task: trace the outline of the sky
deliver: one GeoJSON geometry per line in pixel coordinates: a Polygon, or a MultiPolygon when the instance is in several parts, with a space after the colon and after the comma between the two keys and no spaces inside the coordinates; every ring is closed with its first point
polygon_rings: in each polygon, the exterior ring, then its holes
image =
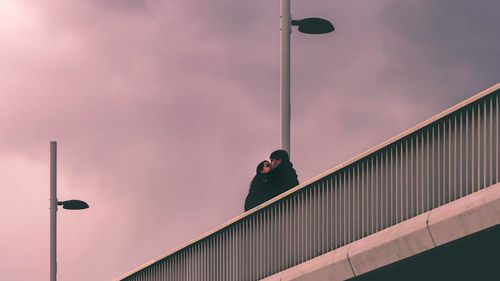
{"type": "MultiPolygon", "coordinates": [[[[0,197],[4,199],[0,207],[0,280],[49,280],[49,147],[50,141],[58,141],[58,200],[80,199],[89,203],[90,208],[83,211],[58,210],[58,279],[76,281],[111,280],[241,214],[244,200],[257,164],[280,146],[280,82],[279,1],[189,0],[71,0],[0,0],[0,197]]],[[[496,0],[307,0],[293,0],[292,18],[322,17],[330,20],[336,27],[335,32],[323,35],[306,35],[294,30],[291,35],[291,98],[292,102],[291,159],[302,183],[495,84],[500,82],[500,2],[496,0]]]]}

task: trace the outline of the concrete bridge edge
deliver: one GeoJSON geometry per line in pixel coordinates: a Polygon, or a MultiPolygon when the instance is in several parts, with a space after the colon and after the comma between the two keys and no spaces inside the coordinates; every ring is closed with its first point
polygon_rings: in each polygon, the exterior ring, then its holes
{"type": "Polygon", "coordinates": [[[483,189],[417,216],[390,227],[295,266],[265,278],[261,280],[270,281],[331,281],[344,280],[361,275],[436,247],[500,224],[500,183],[483,189]]]}

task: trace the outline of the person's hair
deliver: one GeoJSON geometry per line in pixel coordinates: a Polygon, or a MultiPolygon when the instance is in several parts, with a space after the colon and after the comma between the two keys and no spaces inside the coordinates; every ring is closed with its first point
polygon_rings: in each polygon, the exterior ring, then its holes
{"type": "Polygon", "coordinates": [[[270,161],[265,160],[261,162],[257,165],[256,172],[256,174],[262,173],[260,172],[263,170],[264,166],[265,163],[270,161]]]}
{"type": "Polygon", "coordinates": [[[270,156],[270,159],[281,160],[284,162],[289,162],[289,156],[287,152],[288,151],[282,150],[277,150],[273,152],[272,152],[270,156]]]}

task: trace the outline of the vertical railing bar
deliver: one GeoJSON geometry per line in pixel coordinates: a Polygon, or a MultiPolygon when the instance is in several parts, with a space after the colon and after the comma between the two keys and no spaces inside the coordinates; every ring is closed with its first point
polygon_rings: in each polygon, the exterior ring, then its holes
{"type": "Polygon", "coordinates": [[[464,144],[463,146],[464,138],[464,131],[463,129],[465,124],[463,120],[464,114],[462,110],[459,115],[460,117],[459,122],[459,126],[460,134],[459,132],[460,140],[460,145],[459,150],[460,148],[459,159],[460,166],[459,169],[459,191],[460,189],[459,193],[460,199],[463,195],[463,179],[464,175],[463,171],[464,167],[463,162],[464,144]]]}
{"type": "Polygon", "coordinates": [[[389,152],[386,148],[385,153],[385,181],[384,185],[385,193],[385,222],[384,226],[389,228],[390,224],[390,212],[389,214],[390,208],[390,201],[389,196],[390,190],[389,177],[389,173],[390,165],[389,167],[390,158],[389,152]]]}
{"type": "Polygon", "coordinates": [[[364,160],[360,163],[361,167],[361,182],[360,186],[361,186],[360,190],[361,194],[361,201],[360,205],[361,213],[361,233],[359,237],[364,237],[364,235],[366,235],[365,229],[366,219],[365,213],[367,209],[367,200],[365,200],[366,196],[365,193],[366,185],[366,181],[365,177],[366,173],[365,166],[365,160],[364,160]]]}
{"type": "Polygon", "coordinates": [[[255,279],[257,271],[258,271],[258,261],[257,263],[258,255],[258,249],[259,241],[257,241],[258,237],[258,213],[254,213],[254,216],[250,218],[251,224],[250,228],[251,242],[250,251],[252,254],[251,263],[249,267],[250,278],[253,280],[255,279]]]}
{"type": "Polygon", "coordinates": [[[374,169],[375,167],[375,232],[377,232],[380,228],[381,223],[380,222],[380,214],[379,216],[380,205],[381,197],[379,200],[379,194],[381,194],[380,187],[380,181],[379,183],[380,177],[379,173],[380,171],[380,165],[378,159],[379,153],[375,154],[375,164],[374,169]]]}
{"type": "Polygon", "coordinates": [[[454,124],[453,135],[453,141],[454,145],[453,150],[453,162],[452,160],[453,166],[453,199],[451,200],[456,200],[458,192],[457,191],[457,178],[458,174],[457,169],[457,153],[458,155],[457,146],[457,137],[458,133],[457,124],[457,119],[458,115],[454,113],[453,120],[454,124]]]}
{"type": "Polygon", "coordinates": [[[346,211],[347,218],[347,222],[346,224],[347,228],[347,232],[346,243],[350,243],[352,241],[351,236],[352,238],[352,228],[351,211],[352,201],[351,203],[352,198],[351,177],[351,172],[350,168],[346,168],[345,173],[346,171],[346,181],[345,183],[347,196],[346,207],[347,213],[346,211]]]}
{"type": "Polygon", "coordinates": [[[315,239],[314,226],[314,216],[315,208],[314,195],[313,191],[310,187],[308,190],[309,196],[309,215],[308,219],[309,221],[308,234],[309,236],[308,251],[307,260],[311,259],[313,255],[315,239]]]}
{"type": "Polygon", "coordinates": [[[232,244],[231,249],[232,255],[231,253],[232,258],[231,267],[231,280],[239,280],[237,273],[238,269],[237,270],[238,265],[240,262],[240,258],[238,252],[238,243],[240,239],[238,233],[239,222],[236,222],[232,227],[231,233],[232,239],[232,244]]]}
{"type": "Polygon", "coordinates": [[[404,198],[404,200],[402,200],[403,208],[404,220],[408,219],[409,217],[409,205],[410,207],[409,198],[409,193],[410,195],[409,188],[410,188],[409,183],[409,164],[410,160],[409,153],[409,140],[408,138],[404,140],[404,172],[403,170],[404,176],[404,183],[402,191],[402,195],[404,198]]]}
{"type": "Polygon", "coordinates": [[[286,263],[285,263],[287,267],[291,266],[292,262],[292,257],[291,253],[292,245],[292,231],[293,233],[292,224],[292,218],[291,214],[292,210],[291,201],[290,197],[288,198],[287,198],[285,202],[286,210],[286,228],[288,233],[286,234],[287,240],[286,246],[285,251],[286,249],[285,255],[287,258],[286,263]]]}
{"type": "Polygon", "coordinates": [[[493,97],[492,97],[488,99],[490,107],[489,112],[489,153],[488,151],[489,159],[489,176],[490,174],[489,181],[489,185],[493,185],[494,184],[493,173],[493,160],[492,162],[493,156],[493,132],[494,134],[493,127],[493,109],[493,97]]]}
{"type": "Polygon", "coordinates": [[[374,207],[373,192],[373,157],[369,157],[367,160],[366,158],[367,176],[366,182],[367,186],[367,196],[366,194],[367,201],[367,213],[366,217],[367,225],[367,235],[369,235],[373,233],[373,211],[374,207]]]}
{"type": "Polygon", "coordinates": [[[262,213],[262,210],[255,214],[254,215],[255,228],[254,243],[254,248],[255,248],[254,252],[255,252],[253,261],[254,263],[253,269],[254,275],[254,279],[256,276],[259,280],[260,278],[260,274],[262,270],[260,266],[260,261],[262,260],[261,253],[262,240],[260,235],[261,227],[260,217],[262,213]]]}
{"type": "Polygon", "coordinates": [[[306,244],[307,236],[306,230],[307,226],[307,193],[308,192],[304,191],[300,194],[301,199],[300,208],[300,233],[301,237],[300,242],[300,262],[302,262],[306,260],[307,252],[306,254],[307,246],[306,244]]]}
{"type": "Polygon", "coordinates": [[[293,257],[294,264],[299,264],[300,262],[299,252],[300,242],[299,244],[300,238],[299,239],[300,233],[300,225],[299,227],[300,219],[299,207],[300,203],[300,194],[296,194],[294,197],[293,201],[294,205],[293,215],[294,227],[294,236],[293,257]]]}
{"type": "Polygon", "coordinates": [[[371,163],[369,164],[370,168],[369,167],[370,173],[369,194],[369,200],[370,204],[369,211],[369,234],[375,233],[374,232],[375,225],[374,222],[374,207],[375,203],[374,196],[374,166],[373,161],[374,159],[372,155],[367,162],[371,163]]]}
{"type": "Polygon", "coordinates": [[[215,246],[213,252],[214,250],[215,258],[214,272],[215,274],[215,280],[220,280],[220,258],[221,252],[220,237],[220,233],[216,233],[214,237],[214,242],[215,246]]]}
{"type": "Polygon", "coordinates": [[[487,102],[486,100],[481,104],[482,110],[482,115],[481,136],[480,134],[481,140],[481,165],[480,169],[481,181],[480,189],[482,189],[487,186],[486,185],[486,178],[487,174],[486,167],[486,157],[487,139],[488,141],[487,134],[487,110],[486,108],[487,102]]]}
{"type": "Polygon", "coordinates": [[[402,146],[400,141],[395,147],[395,211],[396,215],[395,218],[395,222],[398,223],[401,221],[402,214],[401,207],[401,202],[399,201],[401,194],[401,189],[400,191],[401,186],[400,182],[401,178],[401,168],[400,164],[402,163],[401,160],[401,150],[402,146]]]}
{"type": "Polygon", "coordinates": [[[425,191],[424,182],[425,178],[424,180],[425,175],[424,170],[424,160],[425,162],[424,153],[425,146],[424,141],[424,137],[425,131],[423,131],[419,133],[420,139],[420,195],[421,193],[420,200],[420,210],[422,214],[426,211],[425,204],[425,196],[424,189],[425,191]]]}
{"type": "Polygon", "coordinates": [[[443,125],[442,136],[442,175],[441,173],[442,179],[442,184],[440,189],[441,193],[441,198],[440,205],[446,204],[446,200],[447,196],[446,195],[448,187],[447,181],[448,179],[448,173],[447,175],[448,167],[448,159],[447,155],[448,153],[447,126],[447,120],[443,120],[442,125],[443,125]]]}
{"type": "Polygon", "coordinates": [[[329,210],[329,182],[330,176],[323,178],[322,185],[322,195],[320,199],[322,200],[321,217],[320,224],[322,228],[321,235],[321,243],[320,245],[321,249],[319,253],[322,255],[330,250],[329,237],[329,233],[330,229],[329,225],[331,221],[329,210]]]}
{"type": "Polygon", "coordinates": [[[342,187],[342,171],[338,171],[340,172],[335,175],[334,181],[335,179],[335,192],[336,190],[335,197],[335,213],[337,222],[335,226],[336,238],[337,236],[336,244],[336,248],[342,246],[343,242],[343,230],[344,232],[345,225],[343,221],[343,196],[344,198],[342,187]]]}
{"type": "Polygon", "coordinates": [[[302,252],[302,261],[305,261],[307,258],[307,242],[309,238],[308,235],[307,231],[308,223],[308,212],[309,200],[308,202],[309,197],[306,189],[303,193],[302,214],[302,231],[301,229],[302,235],[302,244],[301,248],[302,252]]]}
{"type": "Polygon", "coordinates": [[[420,202],[421,188],[420,189],[421,183],[421,171],[420,167],[421,157],[420,159],[421,153],[421,139],[419,138],[420,134],[421,133],[416,133],[415,136],[415,208],[415,215],[420,214],[421,212],[421,206],[420,202]]]}
{"type": "Polygon", "coordinates": [[[174,277],[175,279],[173,280],[177,280],[181,279],[179,278],[180,273],[179,275],[180,270],[179,261],[179,255],[178,253],[174,255],[174,266],[175,264],[174,271],[174,277]]]}
{"type": "Polygon", "coordinates": [[[452,148],[453,144],[452,135],[452,122],[451,118],[448,118],[448,166],[447,164],[448,170],[448,184],[447,182],[448,197],[446,201],[444,202],[449,202],[453,200],[452,193],[451,194],[452,184],[452,156],[452,148]]]}
{"type": "Polygon", "coordinates": [[[469,133],[468,129],[469,123],[468,118],[468,109],[466,109],[462,114],[463,121],[462,128],[462,139],[463,146],[462,151],[462,173],[463,171],[462,179],[463,183],[462,188],[462,192],[464,192],[460,195],[464,196],[467,195],[468,179],[468,151],[469,153],[468,144],[469,146],[468,137],[469,133]]]}
{"type": "Polygon", "coordinates": [[[471,132],[472,130],[472,146],[471,150],[472,156],[471,165],[472,171],[471,175],[472,183],[472,192],[476,191],[475,190],[475,162],[476,164],[475,157],[475,127],[476,129],[475,120],[476,120],[475,115],[475,109],[476,108],[472,107],[472,121],[471,123],[472,127],[471,132]]]}
{"type": "Polygon", "coordinates": [[[203,240],[199,242],[199,253],[200,257],[199,262],[199,276],[200,280],[202,280],[201,278],[206,276],[205,269],[205,259],[206,261],[205,254],[205,248],[206,240],[203,240]]]}
{"type": "Polygon", "coordinates": [[[287,254],[288,248],[288,243],[289,237],[288,228],[288,200],[284,200],[281,202],[282,210],[282,244],[282,269],[286,268],[288,261],[288,252],[287,254]]]}
{"type": "Polygon", "coordinates": [[[433,209],[435,205],[436,200],[435,195],[436,185],[437,187],[436,180],[436,174],[435,170],[436,162],[436,141],[435,130],[435,126],[432,126],[431,131],[431,136],[430,140],[431,144],[431,150],[432,152],[430,154],[432,159],[431,162],[431,176],[432,182],[431,186],[432,186],[430,194],[430,205],[431,205],[430,209],[433,209]]]}
{"type": "Polygon", "coordinates": [[[339,233],[341,237],[341,242],[340,246],[345,245],[346,243],[347,232],[346,217],[346,200],[345,179],[345,170],[342,170],[339,174],[339,185],[341,193],[340,200],[341,204],[340,205],[341,207],[339,211],[341,224],[339,225],[343,228],[339,229],[339,233]]]}
{"type": "Polygon", "coordinates": [[[260,277],[261,278],[268,276],[267,264],[268,252],[268,221],[269,223],[268,217],[268,213],[269,207],[261,211],[262,213],[261,221],[262,225],[262,238],[260,242],[261,244],[261,269],[262,271],[260,277]]]}
{"type": "Polygon", "coordinates": [[[414,137],[411,137],[410,140],[410,192],[410,217],[411,217],[415,216],[415,212],[416,208],[415,203],[415,182],[416,178],[415,177],[415,170],[416,172],[414,160],[415,162],[415,156],[414,137]]]}
{"type": "Polygon", "coordinates": [[[394,146],[392,146],[388,149],[389,151],[389,157],[387,160],[389,163],[388,175],[387,196],[387,211],[388,209],[387,216],[387,226],[391,226],[394,223],[391,218],[394,217],[394,210],[392,204],[393,200],[393,195],[394,181],[393,177],[394,173],[394,146]]]}
{"type": "Polygon", "coordinates": [[[363,204],[363,190],[362,185],[363,181],[362,162],[356,165],[356,174],[357,196],[357,204],[356,208],[357,218],[357,233],[356,240],[357,240],[363,237],[363,204]]]}
{"type": "Polygon", "coordinates": [[[241,229],[242,240],[241,247],[242,250],[241,254],[240,271],[241,271],[240,275],[242,278],[240,279],[246,280],[248,279],[247,272],[247,268],[249,261],[249,257],[248,244],[247,239],[248,241],[248,229],[247,231],[248,218],[247,218],[242,222],[241,229]]]}
{"type": "Polygon", "coordinates": [[[441,182],[442,174],[442,169],[441,169],[443,164],[441,159],[442,159],[441,155],[442,151],[441,144],[442,141],[441,136],[441,124],[437,123],[437,152],[438,150],[437,157],[437,177],[438,181],[437,192],[437,206],[441,205],[441,190],[443,187],[443,183],[441,182]]]}
{"type": "Polygon", "coordinates": [[[499,120],[500,118],[498,117],[500,112],[500,108],[498,105],[498,100],[500,100],[500,97],[498,93],[495,97],[496,105],[495,111],[496,123],[496,139],[495,143],[496,147],[495,149],[496,153],[495,158],[496,175],[497,176],[495,182],[499,182],[500,180],[500,162],[498,162],[498,155],[500,154],[498,151],[498,143],[500,142],[499,138],[500,134],[500,130],[497,128],[499,127],[498,123],[500,123],[499,120]]]}
{"type": "Polygon", "coordinates": [[[302,260],[302,250],[301,250],[303,237],[302,232],[303,204],[304,203],[303,198],[303,191],[299,191],[297,195],[296,194],[297,199],[296,204],[296,218],[297,222],[296,226],[297,230],[297,235],[296,252],[295,251],[296,258],[296,262],[301,264],[302,260]]]}
{"type": "Polygon", "coordinates": [[[327,232],[327,221],[325,215],[325,208],[327,211],[326,199],[327,191],[326,184],[327,178],[323,178],[321,182],[321,192],[318,196],[318,200],[320,203],[321,208],[318,208],[319,216],[319,221],[318,219],[320,232],[318,237],[319,237],[319,250],[316,255],[322,254],[326,252],[325,249],[326,244],[324,240],[326,236],[327,232]]]}
{"type": "Polygon", "coordinates": [[[431,161],[430,154],[430,146],[429,129],[425,129],[426,156],[426,202],[425,211],[427,211],[431,209],[430,198],[431,198],[430,193],[430,165],[431,161]]]}
{"type": "Polygon", "coordinates": [[[229,272],[228,279],[231,280],[236,280],[235,271],[235,266],[237,261],[236,250],[235,252],[236,242],[236,227],[233,223],[229,231],[231,239],[230,242],[230,248],[229,246],[230,252],[230,262],[228,268],[229,268],[229,272]]]}
{"type": "Polygon", "coordinates": [[[317,255],[317,251],[319,243],[318,235],[319,233],[320,227],[318,223],[319,215],[318,211],[319,203],[320,189],[319,191],[320,185],[321,184],[317,183],[311,188],[311,192],[313,196],[313,226],[311,229],[312,233],[313,231],[313,236],[312,251],[311,258],[315,257],[317,255]]]}
{"type": "Polygon", "coordinates": [[[356,195],[355,184],[355,178],[354,172],[355,166],[350,166],[348,170],[349,194],[349,222],[350,226],[349,229],[350,233],[349,238],[349,243],[353,242],[355,238],[355,229],[356,225],[355,210],[356,195]]]}
{"type": "Polygon", "coordinates": [[[233,270],[234,280],[241,280],[241,274],[240,276],[241,271],[240,266],[242,258],[241,251],[241,242],[243,239],[241,235],[241,221],[235,223],[234,228],[234,255],[235,257],[233,265],[233,270]]]}
{"type": "Polygon", "coordinates": [[[352,216],[351,214],[352,220],[352,235],[351,242],[357,240],[359,228],[358,230],[358,215],[359,217],[358,208],[358,185],[357,187],[358,182],[357,171],[358,165],[353,165],[351,170],[352,172],[352,204],[352,216]]]}
{"type": "Polygon", "coordinates": [[[340,235],[338,235],[338,231],[340,223],[339,216],[339,211],[338,211],[340,203],[338,197],[340,190],[337,183],[338,173],[333,175],[332,174],[331,180],[332,178],[332,191],[331,196],[332,204],[332,215],[333,219],[331,227],[332,227],[332,250],[337,248],[339,245],[339,239],[340,235]]]}
{"type": "Polygon", "coordinates": [[[419,206],[419,202],[418,198],[419,192],[419,176],[418,161],[419,161],[418,157],[419,151],[418,134],[415,134],[415,137],[412,137],[412,143],[415,142],[412,145],[412,166],[413,164],[412,171],[413,178],[412,183],[412,201],[411,214],[410,216],[412,217],[420,213],[419,206]]]}
{"type": "Polygon", "coordinates": [[[411,167],[411,178],[410,201],[410,215],[408,218],[415,216],[417,210],[418,190],[417,192],[418,180],[418,166],[417,161],[418,161],[417,157],[418,153],[418,145],[416,136],[412,136],[410,140],[411,146],[410,145],[411,153],[411,163],[410,161],[411,167]]]}
{"type": "Polygon", "coordinates": [[[190,265],[190,261],[189,257],[190,247],[187,247],[183,252],[185,256],[184,265],[184,269],[185,269],[183,273],[183,280],[190,280],[190,275],[189,277],[191,270],[190,265]]]}
{"type": "MultiPolygon", "coordinates": [[[[202,275],[201,268],[202,257],[201,252],[202,249],[200,241],[199,243],[198,241],[195,247],[196,251],[195,267],[196,265],[196,272],[194,280],[201,280],[202,275]]],[[[165,279],[160,279],[163,280],[165,279]]]]}
{"type": "Polygon", "coordinates": [[[477,164],[476,174],[477,188],[476,192],[477,191],[481,189],[481,161],[482,155],[481,151],[482,143],[481,138],[482,140],[482,131],[481,133],[482,123],[481,104],[478,104],[477,107],[478,116],[477,119],[477,132],[476,136],[477,140],[476,146],[477,152],[477,158],[476,156],[477,164]]]}
{"type": "Polygon", "coordinates": [[[222,261],[222,268],[221,266],[222,274],[222,278],[224,281],[229,280],[230,268],[230,261],[232,260],[230,256],[230,244],[231,238],[230,233],[229,233],[231,228],[229,227],[223,231],[223,237],[221,241],[222,241],[224,252],[223,250],[222,261]]]}
{"type": "Polygon", "coordinates": [[[330,199],[331,221],[330,228],[331,232],[330,240],[331,250],[333,250],[337,248],[338,239],[337,230],[337,225],[339,225],[339,222],[337,218],[338,214],[337,210],[338,206],[337,198],[338,192],[338,188],[336,185],[336,177],[338,176],[338,172],[337,174],[332,174],[330,177],[330,199]]]}
{"type": "Polygon", "coordinates": [[[176,271],[175,265],[176,267],[175,259],[175,255],[173,255],[170,259],[170,278],[168,279],[173,280],[175,280],[176,276],[175,278],[175,272],[176,274],[175,269],[176,271]]]}
{"type": "Polygon", "coordinates": [[[276,212],[277,212],[276,208],[276,204],[274,204],[272,208],[270,213],[271,217],[271,238],[273,242],[272,247],[272,258],[270,262],[271,268],[271,272],[273,273],[278,271],[277,268],[277,239],[278,235],[276,227],[277,226],[276,219],[276,212]]]}
{"type": "Polygon", "coordinates": [[[361,238],[362,236],[362,221],[363,215],[362,210],[363,212],[362,191],[362,166],[359,162],[356,166],[356,176],[355,174],[356,182],[356,190],[357,196],[356,194],[357,201],[355,209],[356,212],[357,232],[355,239],[357,240],[361,238]]]}
{"type": "Polygon", "coordinates": [[[254,213],[255,229],[255,242],[254,247],[255,251],[254,260],[254,273],[255,271],[254,277],[261,278],[260,276],[262,271],[261,264],[261,249],[263,240],[261,238],[262,223],[261,218],[262,210],[255,214],[254,213]]]}

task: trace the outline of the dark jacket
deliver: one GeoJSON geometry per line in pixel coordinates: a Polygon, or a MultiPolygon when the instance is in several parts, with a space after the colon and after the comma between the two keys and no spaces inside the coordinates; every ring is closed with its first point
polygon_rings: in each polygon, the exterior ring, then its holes
{"type": "Polygon", "coordinates": [[[246,198],[244,208],[245,212],[267,201],[273,197],[273,193],[271,189],[271,186],[266,174],[262,174],[258,173],[253,179],[251,183],[249,192],[246,198]]]}
{"type": "Polygon", "coordinates": [[[298,177],[292,163],[290,162],[283,162],[267,174],[269,180],[271,184],[271,187],[274,193],[273,197],[285,192],[294,187],[299,185],[298,177]]]}

